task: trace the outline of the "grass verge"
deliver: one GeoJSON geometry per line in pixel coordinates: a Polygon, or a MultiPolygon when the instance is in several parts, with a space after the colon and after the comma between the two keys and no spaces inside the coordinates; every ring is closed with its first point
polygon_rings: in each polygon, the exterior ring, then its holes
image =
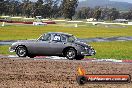
{"type": "Polygon", "coordinates": [[[119,42],[116,41],[114,42],[96,42],[90,43],[95,49],[97,52],[98,53],[94,56],[92,56],[92,58],[96,58],[100,59],[98,58],[103,59],[101,58],[106,59],[110,59],[108,58],[117,59],[132,59],[132,55],[131,54],[132,50],[132,46],[130,45],[132,45],[132,41],[117,41],[119,42]]]}
{"type": "MultiPolygon", "coordinates": [[[[74,35],[79,38],[87,38],[104,37],[111,37],[115,36],[113,37],[120,36],[132,36],[132,26],[127,26],[125,27],[119,26],[111,28],[113,27],[107,27],[96,25],[98,26],[87,25],[89,24],[84,24],[84,26],[81,26],[81,25],[77,28],[76,28],[73,26],[64,26],[60,25],[60,27],[57,23],[57,25],[40,26],[36,26],[22,25],[8,25],[4,27],[1,27],[0,25],[0,40],[10,40],[27,39],[32,39],[37,38],[42,34],[48,32],[63,32],[70,33],[74,35]]],[[[66,25],[70,25],[72,24],[68,24],[66,25]]]]}
{"type": "Polygon", "coordinates": [[[2,45],[4,46],[0,46],[0,54],[5,55],[9,55],[13,54],[9,52],[9,45],[2,45]]]}

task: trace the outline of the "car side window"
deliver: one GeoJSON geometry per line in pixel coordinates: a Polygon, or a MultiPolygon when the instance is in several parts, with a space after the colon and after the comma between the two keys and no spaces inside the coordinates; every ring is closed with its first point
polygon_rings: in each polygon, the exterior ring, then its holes
{"type": "Polygon", "coordinates": [[[62,36],[62,40],[61,38],[62,42],[66,42],[67,38],[64,36],[62,36]]]}
{"type": "Polygon", "coordinates": [[[54,35],[53,37],[53,41],[61,42],[61,36],[59,35],[54,35]]]}
{"type": "Polygon", "coordinates": [[[47,35],[43,36],[41,40],[44,41],[50,41],[51,39],[51,34],[45,34],[47,35]]]}
{"type": "Polygon", "coordinates": [[[68,42],[74,42],[75,40],[75,38],[70,36],[69,38],[68,36],[68,42]]]}

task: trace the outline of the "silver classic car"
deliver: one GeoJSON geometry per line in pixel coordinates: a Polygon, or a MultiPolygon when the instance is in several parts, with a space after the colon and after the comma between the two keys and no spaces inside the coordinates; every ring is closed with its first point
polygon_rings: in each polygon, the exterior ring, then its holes
{"type": "Polygon", "coordinates": [[[70,60],[77,59],[75,60],[80,60],[84,58],[84,56],[90,56],[95,55],[96,51],[89,45],[88,45],[85,43],[78,41],[77,40],[73,35],[65,33],[57,32],[50,32],[45,34],[44,34],[40,36],[37,40],[25,40],[16,42],[12,44],[9,50],[11,51],[9,52],[16,52],[16,54],[20,57],[24,57],[29,56],[27,57],[34,58],[36,56],[58,56],[65,57],[70,60]]]}

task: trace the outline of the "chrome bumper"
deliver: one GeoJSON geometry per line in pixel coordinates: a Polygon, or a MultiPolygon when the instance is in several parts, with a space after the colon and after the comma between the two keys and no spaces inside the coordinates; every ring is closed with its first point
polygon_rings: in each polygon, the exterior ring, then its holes
{"type": "Polygon", "coordinates": [[[9,52],[15,52],[15,50],[10,47],[9,48],[9,52]]]}
{"type": "Polygon", "coordinates": [[[87,49],[89,48],[85,49],[85,51],[81,52],[81,55],[88,56],[92,56],[96,54],[96,52],[93,48],[87,49]]]}

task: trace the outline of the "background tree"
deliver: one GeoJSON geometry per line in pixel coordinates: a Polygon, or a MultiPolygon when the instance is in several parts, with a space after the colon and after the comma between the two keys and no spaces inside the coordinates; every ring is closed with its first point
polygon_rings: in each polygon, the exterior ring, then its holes
{"type": "Polygon", "coordinates": [[[94,11],[94,18],[98,21],[101,17],[101,8],[100,7],[96,7],[94,11]]]}
{"type": "Polygon", "coordinates": [[[63,0],[61,5],[61,9],[62,13],[65,18],[68,18],[72,20],[72,17],[75,15],[75,11],[78,5],[78,0],[63,0]]]}
{"type": "Polygon", "coordinates": [[[81,8],[80,10],[78,10],[77,14],[77,18],[82,19],[84,19],[91,18],[93,14],[92,11],[93,10],[89,7],[85,7],[81,8]]]}
{"type": "Polygon", "coordinates": [[[0,12],[2,15],[6,15],[9,14],[9,9],[11,5],[10,6],[9,0],[1,0],[0,5],[1,3],[0,8],[0,12]]]}
{"type": "Polygon", "coordinates": [[[35,17],[36,16],[39,15],[45,18],[47,17],[50,18],[54,17],[58,12],[59,11],[58,8],[59,10],[58,5],[60,1],[61,0],[43,0],[45,1],[41,0],[38,0],[35,4],[35,9],[33,13],[35,17]]]}
{"type": "Polygon", "coordinates": [[[93,17],[97,19],[105,20],[109,20],[122,19],[132,20],[132,9],[131,9],[127,11],[119,11],[119,10],[115,8],[111,8],[107,7],[106,8],[94,7],[96,8],[85,7],[79,8],[77,9],[78,4],[78,0],[38,0],[35,2],[31,2],[31,0],[0,0],[0,15],[20,16],[30,17],[34,17],[38,15],[43,17],[46,18],[54,18],[63,17],[68,18],[72,20],[72,18],[73,16],[79,19],[84,19],[93,18],[93,17]]]}
{"type": "Polygon", "coordinates": [[[60,0],[53,0],[52,3],[52,7],[51,5],[52,10],[51,8],[50,18],[56,18],[60,16],[60,4],[59,6],[60,0]]]}
{"type": "Polygon", "coordinates": [[[84,19],[84,17],[82,15],[82,10],[78,10],[76,14],[76,18],[79,19],[84,19]]]}
{"type": "Polygon", "coordinates": [[[8,10],[8,14],[12,16],[18,16],[20,14],[20,10],[19,7],[21,3],[15,0],[10,0],[8,4],[6,4],[6,9],[8,10]]]}
{"type": "Polygon", "coordinates": [[[35,18],[35,16],[39,16],[43,15],[43,8],[44,10],[43,3],[44,3],[43,0],[38,0],[35,4],[35,8],[33,9],[33,13],[32,13],[35,18]]]}
{"type": "Polygon", "coordinates": [[[87,7],[83,7],[82,10],[82,14],[85,19],[89,18],[90,16],[89,17],[90,8],[89,7],[85,8],[87,7]]]}
{"type": "Polygon", "coordinates": [[[127,14],[127,18],[125,19],[129,19],[132,20],[132,9],[131,9],[127,12],[129,13],[125,13],[127,14]]]}
{"type": "Polygon", "coordinates": [[[108,20],[109,16],[108,18],[109,12],[109,8],[105,7],[107,8],[102,8],[101,13],[101,20],[108,20]]]}
{"type": "Polygon", "coordinates": [[[117,19],[119,15],[119,11],[115,8],[113,8],[109,10],[109,20],[113,20],[117,19]]]}
{"type": "Polygon", "coordinates": [[[4,0],[0,0],[0,14],[1,16],[4,11],[4,0]]]}

